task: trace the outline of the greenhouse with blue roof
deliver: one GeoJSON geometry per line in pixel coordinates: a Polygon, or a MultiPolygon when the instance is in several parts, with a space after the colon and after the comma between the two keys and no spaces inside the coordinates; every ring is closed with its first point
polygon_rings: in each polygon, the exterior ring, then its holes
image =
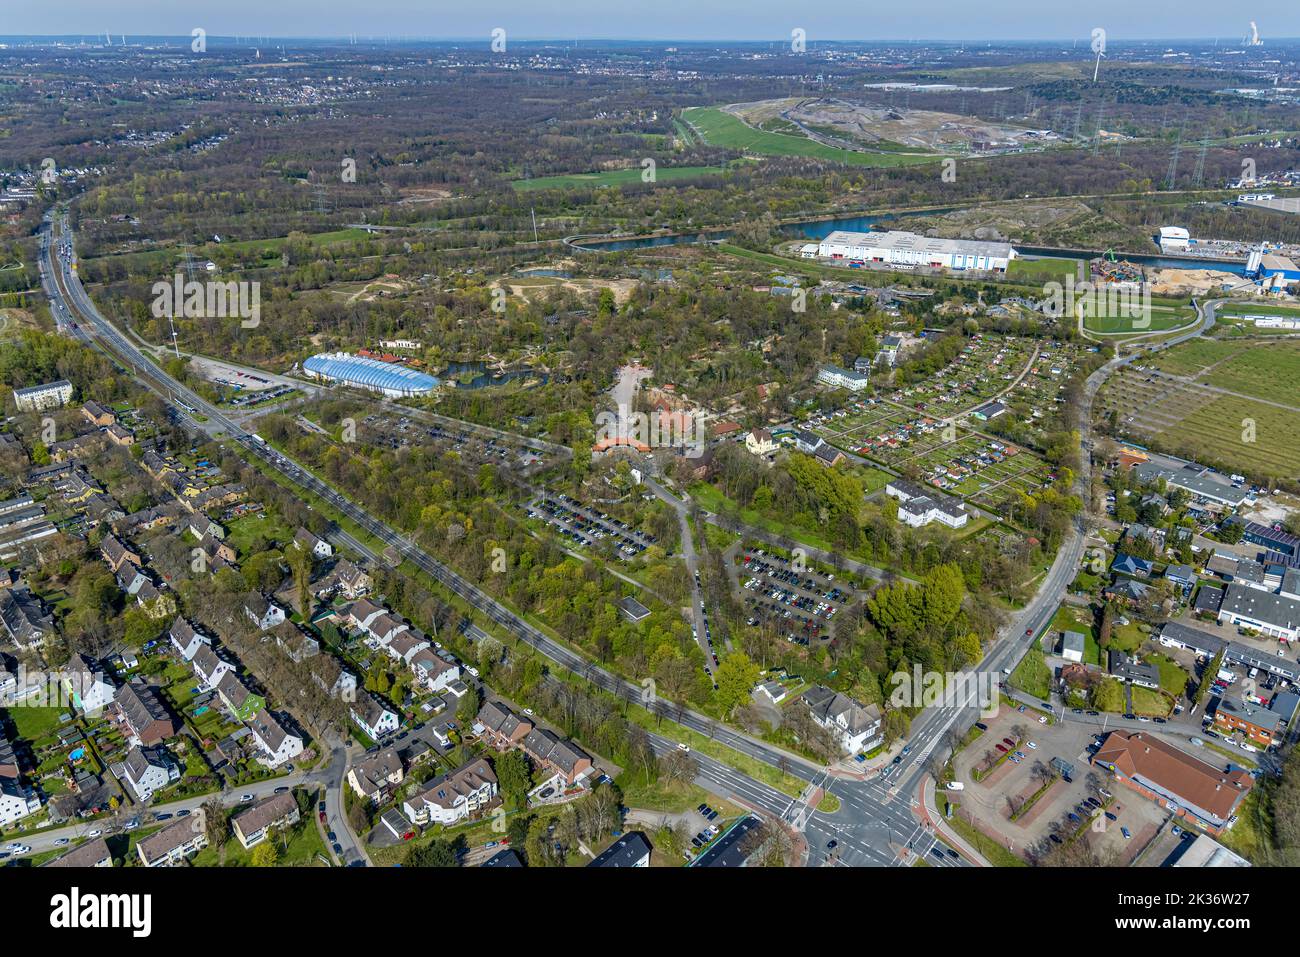
{"type": "Polygon", "coordinates": [[[438,386],[439,380],[434,376],[411,369],[402,365],[346,353],[340,352],[315,355],[303,361],[303,370],[308,376],[381,393],[391,398],[426,394],[438,386]]]}

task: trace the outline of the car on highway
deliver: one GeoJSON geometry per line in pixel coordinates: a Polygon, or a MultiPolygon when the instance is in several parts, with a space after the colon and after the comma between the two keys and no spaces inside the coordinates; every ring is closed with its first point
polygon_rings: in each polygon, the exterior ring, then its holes
{"type": "Polygon", "coordinates": [[[691,749],[690,750],[690,746],[684,743],[678,743],[677,748],[680,751],[684,753],[689,753],[691,749]]]}
{"type": "Polygon", "coordinates": [[[254,794],[246,793],[241,796],[240,801],[242,802],[246,802],[254,800],[254,794]]]}
{"type": "Polygon", "coordinates": [[[60,838],[53,841],[53,846],[58,847],[65,846],[69,844],[69,838],[60,838]]]}

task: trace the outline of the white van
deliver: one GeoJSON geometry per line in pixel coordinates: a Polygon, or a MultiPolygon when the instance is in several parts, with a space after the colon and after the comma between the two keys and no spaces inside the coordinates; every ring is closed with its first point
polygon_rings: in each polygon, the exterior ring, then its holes
{"type": "Polygon", "coordinates": [[[946,790],[956,791],[960,791],[964,790],[964,783],[957,781],[953,781],[946,785],[946,790]]]}

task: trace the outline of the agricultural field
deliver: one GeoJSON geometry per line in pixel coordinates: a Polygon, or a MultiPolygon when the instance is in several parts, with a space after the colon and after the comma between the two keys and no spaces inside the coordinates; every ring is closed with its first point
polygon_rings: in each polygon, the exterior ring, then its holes
{"type": "Polygon", "coordinates": [[[699,136],[710,145],[739,150],[765,156],[805,156],[816,159],[853,165],[884,167],[936,162],[933,156],[894,152],[862,152],[825,145],[801,135],[764,131],[747,125],[739,118],[718,108],[708,107],[696,107],[683,110],[682,117],[699,136]]]}
{"type": "MultiPolygon", "coordinates": [[[[1114,414],[1117,434],[1208,464],[1215,464],[1277,478],[1291,478],[1300,473],[1300,448],[1294,441],[1300,411],[1206,389],[1200,382],[1169,378],[1149,370],[1130,367],[1113,376],[1099,396],[1098,411],[1103,417],[1114,414]]],[[[1263,357],[1244,360],[1245,344],[1195,340],[1161,358],[1160,364],[1200,372],[1222,368],[1221,363],[1240,355],[1247,370],[1262,376],[1261,367],[1290,368],[1296,357],[1273,360],[1263,357]],[[1190,347],[1189,354],[1178,354],[1190,347]]],[[[1267,389],[1267,379],[1242,379],[1236,391],[1267,389]]],[[[1259,351],[1265,356],[1276,350],[1276,344],[1259,351]]],[[[1275,381],[1296,381],[1275,378],[1285,373],[1274,372],[1275,381]]],[[[1275,390],[1275,401],[1283,401],[1281,393],[1275,390]]]]}

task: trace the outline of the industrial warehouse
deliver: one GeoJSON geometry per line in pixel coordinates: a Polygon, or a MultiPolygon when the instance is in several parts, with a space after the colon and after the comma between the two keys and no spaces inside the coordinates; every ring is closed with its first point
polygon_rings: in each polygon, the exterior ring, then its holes
{"type": "Polygon", "coordinates": [[[425,394],[436,388],[440,381],[435,377],[397,364],[341,352],[320,354],[310,357],[303,362],[303,371],[307,376],[381,393],[392,398],[425,394]]]}
{"type": "MultiPolygon", "coordinates": [[[[1010,244],[1002,243],[933,238],[905,231],[867,232],[835,231],[826,236],[815,248],[817,257],[848,260],[852,264],[878,263],[904,267],[928,267],[962,271],[971,270],[1005,273],[1016,253],[1010,244]]],[[[805,256],[813,251],[809,243],[804,249],[805,256]]]]}

